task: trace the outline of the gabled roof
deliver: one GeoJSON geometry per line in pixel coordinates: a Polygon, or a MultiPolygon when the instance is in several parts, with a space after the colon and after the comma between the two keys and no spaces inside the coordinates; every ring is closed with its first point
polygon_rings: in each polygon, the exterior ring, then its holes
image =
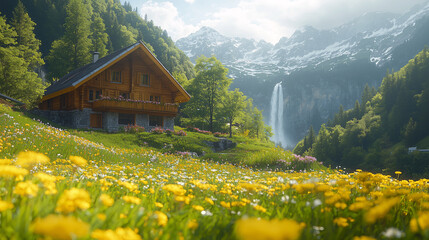
{"type": "Polygon", "coordinates": [[[77,88],[90,79],[98,74],[102,71],[111,66],[138,49],[142,49],[146,54],[155,64],[167,78],[179,91],[183,96],[183,102],[189,101],[190,96],[170,73],[154,55],[150,51],[144,44],[143,42],[139,41],[139,42],[114,52],[100,59],[94,63],[91,63],[74,70],[67,74],[57,81],[51,85],[45,90],[45,94],[41,100],[44,101],[49,99],[63,94],[72,91],[77,88]]]}

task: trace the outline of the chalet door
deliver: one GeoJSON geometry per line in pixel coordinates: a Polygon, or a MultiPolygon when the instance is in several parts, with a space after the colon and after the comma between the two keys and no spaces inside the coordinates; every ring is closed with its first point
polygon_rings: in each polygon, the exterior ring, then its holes
{"type": "Polygon", "coordinates": [[[93,128],[102,128],[102,114],[90,114],[90,127],[93,128]]]}

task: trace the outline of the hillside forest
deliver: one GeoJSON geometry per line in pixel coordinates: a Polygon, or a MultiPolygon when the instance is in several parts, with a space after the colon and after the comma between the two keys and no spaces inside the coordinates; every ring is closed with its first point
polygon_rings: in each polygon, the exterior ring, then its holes
{"type": "Polygon", "coordinates": [[[339,166],[355,169],[359,168],[373,171],[391,173],[398,170],[408,173],[410,176],[419,177],[427,176],[429,169],[427,162],[428,157],[427,153],[418,151],[408,152],[408,147],[427,148],[429,139],[429,84],[428,80],[429,70],[429,50],[425,48],[397,72],[387,72],[378,91],[373,88],[366,86],[362,94],[360,101],[356,100],[354,108],[345,111],[341,105],[335,117],[321,127],[317,135],[311,127],[306,137],[299,142],[293,151],[298,154],[308,154],[316,157],[326,165],[339,166]]]}
{"type": "Polygon", "coordinates": [[[46,87],[69,72],[92,61],[92,52],[98,52],[102,57],[142,40],[149,49],[192,96],[192,101],[181,105],[182,112],[181,117],[176,118],[176,125],[191,126],[216,132],[229,132],[230,136],[235,132],[263,139],[268,139],[271,131],[264,125],[261,111],[254,107],[251,99],[246,97],[237,89],[233,91],[229,89],[232,80],[227,77],[228,70],[214,57],[201,57],[195,66],[183,52],[176,47],[166,31],[154,25],[153,21],[140,17],[127,1],[122,5],[119,0],[75,0],[43,1],[23,0],[21,1],[8,1],[0,8],[0,61],[2,65],[0,72],[0,92],[23,102],[30,106],[35,106],[42,95],[46,87]],[[211,95],[200,94],[209,90],[211,95]]]}

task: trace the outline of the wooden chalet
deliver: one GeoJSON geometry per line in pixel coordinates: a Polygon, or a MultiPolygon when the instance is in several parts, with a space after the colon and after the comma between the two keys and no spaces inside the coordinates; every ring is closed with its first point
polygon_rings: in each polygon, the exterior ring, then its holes
{"type": "Polygon", "coordinates": [[[147,130],[157,126],[166,129],[174,129],[174,118],[178,112],[178,103],[190,101],[190,96],[161,63],[147,48],[142,42],[138,42],[99,59],[97,53],[94,54],[94,61],[69,73],[47,88],[39,106],[40,114],[57,123],[75,128],[101,128],[111,132],[117,131],[121,126],[132,125],[142,126],[147,130]]]}

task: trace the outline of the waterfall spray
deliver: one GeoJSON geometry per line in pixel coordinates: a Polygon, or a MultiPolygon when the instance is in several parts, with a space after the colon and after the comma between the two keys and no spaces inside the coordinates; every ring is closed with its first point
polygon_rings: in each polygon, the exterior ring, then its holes
{"type": "Polygon", "coordinates": [[[282,82],[280,82],[275,85],[272,96],[271,101],[270,124],[272,128],[274,136],[270,139],[277,145],[281,145],[283,148],[287,147],[287,143],[283,127],[283,95],[282,82]]]}

